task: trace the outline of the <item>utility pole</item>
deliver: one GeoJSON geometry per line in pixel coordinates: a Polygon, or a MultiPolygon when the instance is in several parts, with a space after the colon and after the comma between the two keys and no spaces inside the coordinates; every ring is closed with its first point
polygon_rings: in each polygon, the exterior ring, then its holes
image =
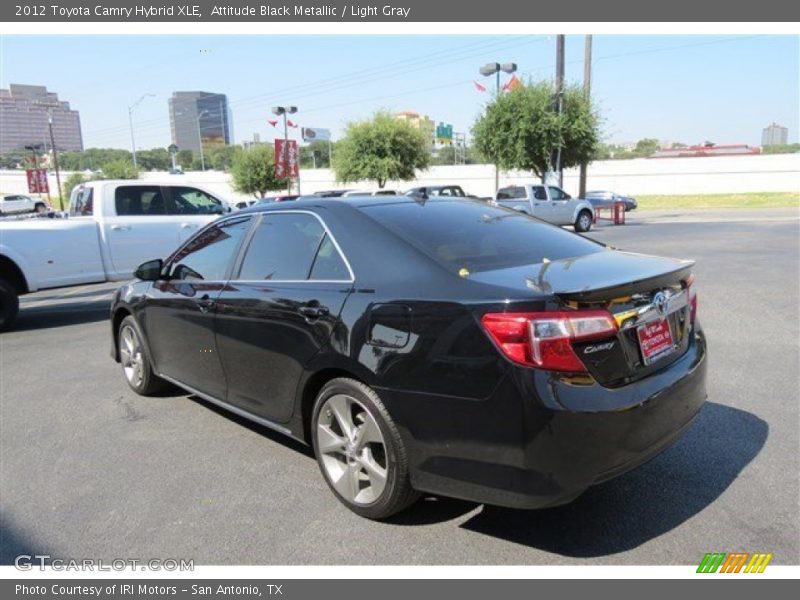
{"type": "Polygon", "coordinates": [[[142,95],[135,103],[128,107],[129,123],[131,142],[131,146],[132,158],[134,169],[138,168],[137,167],[136,146],[134,134],[133,121],[132,117],[133,113],[140,103],[146,98],[151,97],[155,97],[155,95],[151,93],[147,93],[142,95]]]}
{"type": "MultiPolygon", "coordinates": [[[[592,35],[586,35],[584,49],[584,80],[583,85],[585,98],[588,102],[591,97],[591,73],[592,51],[592,35]]],[[[586,194],[587,174],[587,164],[585,161],[580,164],[579,189],[579,197],[584,198],[586,194]]]]}
{"type": "Polygon", "coordinates": [[[56,178],[60,210],[63,211],[64,207],[60,178],[60,174],[57,151],[54,138],[52,112],[48,112],[48,124],[51,146],[56,174],[56,178]]]}
{"type": "MultiPolygon", "coordinates": [[[[556,96],[557,112],[560,124],[561,117],[563,110],[563,102],[565,67],[564,55],[565,43],[565,35],[559,34],[556,41],[556,96]]],[[[558,176],[559,187],[563,188],[563,176],[561,168],[561,140],[559,139],[556,157],[555,170],[558,176]]]]}

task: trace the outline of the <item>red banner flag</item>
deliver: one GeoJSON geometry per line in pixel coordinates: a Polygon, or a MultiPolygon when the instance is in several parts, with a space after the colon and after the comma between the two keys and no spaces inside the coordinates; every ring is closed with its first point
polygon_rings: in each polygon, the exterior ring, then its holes
{"type": "Polygon", "coordinates": [[[486,92],[487,88],[483,85],[476,81],[472,81],[477,91],[482,92],[486,92]]]}
{"type": "Polygon", "coordinates": [[[271,126],[276,127],[278,122],[277,120],[267,120],[267,121],[271,126]]]}
{"type": "Polygon", "coordinates": [[[49,184],[46,169],[27,169],[26,173],[29,193],[49,193],[49,184]]]}
{"type": "Polygon", "coordinates": [[[523,85],[521,81],[514,74],[510,80],[503,85],[503,90],[510,91],[515,89],[523,85]]]}
{"type": "Polygon", "coordinates": [[[287,120],[287,124],[289,127],[296,128],[299,126],[292,121],[291,120],[287,120]]]}
{"type": "Polygon", "coordinates": [[[299,177],[299,158],[297,142],[293,140],[275,139],[275,173],[277,178],[282,179],[289,177],[299,177]]]}

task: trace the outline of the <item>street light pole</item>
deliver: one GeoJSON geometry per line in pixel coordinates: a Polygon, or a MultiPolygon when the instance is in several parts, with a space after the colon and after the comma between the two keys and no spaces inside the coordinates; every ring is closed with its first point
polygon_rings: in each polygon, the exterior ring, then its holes
{"type": "Polygon", "coordinates": [[[134,131],[133,124],[132,115],[134,111],[143,100],[148,97],[154,97],[155,95],[151,93],[147,93],[142,95],[135,103],[128,107],[129,122],[131,141],[132,158],[133,162],[134,169],[137,169],[136,147],[134,135],[134,131]]]}
{"type": "Polygon", "coordinates": [[[208,110],[204,110],[198,113],[196,121],[198,138],[200,155],[201,161],[201,170],[205,172],[205,166],[203,144],[201,128],[200,122],[202,117],[210,112],[208,110]]]}
{"type": "MultiPolygon", "coordinates": [[[[583,84],[585,97],[590,103],[591,97],[591,73],[592,51],[592,35],[586,35],[584,47],[584,80],[583,84]]],[[[583,160],[580,166],[579,185],[579,197],[584,198],[586,194],[587,176],[587,162],[583,160]]]]}
{"type": "MultiPolygon", "coordinates": [[[[484,76],[496,75],[495,101],[499,98],[500,88],[500,72],[502,71],[508,74],[511,74],[517,71],[517,63],[509,63],[501,64],[496,62],[494,63],[488,63],[479,69],[479,73],[484,76]]],[[[495,194],[499,187],[499,168],[497,164],[495,164],[495,180],[494,184],[495,194]]]]}
{"type": "Polygon", "coordinates": [[[57,150],[55,143],[53,129],[53,123],[52,112],[48,112],[48,125],[52,154],[53,152],[54,165],[56,173],[56,178],[60,210],[63,211],[64,207],[61,184],[57,150]]]}

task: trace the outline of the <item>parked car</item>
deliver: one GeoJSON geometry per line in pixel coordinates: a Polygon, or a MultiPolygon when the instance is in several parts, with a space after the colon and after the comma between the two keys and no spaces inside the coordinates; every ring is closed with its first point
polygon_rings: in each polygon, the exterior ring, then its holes
{"type": "Polygon", "coordinates": [[[278,195],[266,196],[259,199],[257,203],[266,203],[277,202],[292,201],[300,198],[300,195],[287,194],[278,195]]]}
{"type": "Polygon", "coordinates": [[[563,226],[571,225],[579,232],[585,232],[589,231],[594,220],[594,210],[591,204],[587,200],[575,199],[558,187],[535,184],[527,184],[504,187],[498,190],[494,201],[495,205],[516,210],[536,217],[554,224],[563,226]]]}
{"type": "Polygon", "coordinates": [[[586,193],[586,199],[595,207],[605,207],[612,206],[616,202],[623,202],[625,206],[625,211],[633,210],[637,208],[637,203],[635,198],[627,196],[623,196],[607,191],[590,191],[586,193]]]}
{"type": "Polygon", "coordinates": [[[233,204],[233,208],[237,210],[241,210],[249,207],[255,204],[260,201],[260,199],[256,199],[252,199],[242,200],[237,201],[233,204]]]}
{"type": "Polygon", "coordinates": [[[460,185],[437,185],[435,186],[421,186],[412,188],[403,193],[405,195],[418,197],[425,199],[438,196],[447,197],[461,197],[484,200],[492,200],[492,197],[481,197],[471,194],[466,193],[460,185]]]}
{"type": "Polygon", "coordinates": [[[0,196],[0,216],[6,215],[35,212],[38,213],[44,213],[50,210],[46,202],[38,198],[33,198],[29,196],[20,194],[10,194],[0,196]]]}
{"type": "Polygon", "coordinates": [[[660,453],[687,429],[705,402],[706,342],[698,320],[691,261],[620,252],[527,215],[462,199],[434,198],[422,204],[407,196],[262,205],[211,223],[167,258],[146,262],[111,299],[112,352],[132,390],[142,395],[155,393],[168,382],[236,414],[310,445],[332,493],[347,507],[363,517],[384,518],[411,504],[422,492],[511,507],[536,508],[568,503],[591,485],[618,476],[660,453]]]}
{"type": "Polygon", "coordinates": [[[378,189],[374,190],[351,190],[346,192],[342,194],[342,197],[371,196],[390,196],[401,195],[398,190],[386,189],[378,189]]]}
{"type": "Polygon", "coordinates": [[[227,210],[223,202],[199,186],[154,183],[149,181],[90,181],[71,193],[68,219],[33,219],[0,222],[0,329],[9,327],[18,315],[18,296],[43,289],[131,278],[137,265],[154,253],[167,255],[198,229],[227,210]]]}
{"type": "Polygon", "coordinates": [[[403,193],[405,195],[412,196],[418,196],[424,199],[434,196],[457,197],[469,197],[459,185],[437,185],[435,186],[421,186],[412,188],[403,193]]]}
{"type": "Polygon", "coordinates": [[[336,197],[340,197],[346,193],[354,190],[346,189],[341,190],[325,190],[314,192],[313,196],[317,197],[332,198],[336,197]]]}

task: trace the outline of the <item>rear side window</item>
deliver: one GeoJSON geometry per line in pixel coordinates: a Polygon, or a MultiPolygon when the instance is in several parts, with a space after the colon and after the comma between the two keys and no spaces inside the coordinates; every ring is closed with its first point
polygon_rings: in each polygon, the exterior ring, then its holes
{"type": "Polygon", "coordinates": [[[249,244],[238,276],[239,280],[268,280],[295,281],[308,279],[315,258],[325,235],[325,230],[318,220],[311,215],[300,213],[266,213],[262,218],[249,244]]]}
{"type": "Polygon", "coordinates": [[[330,237],[326,234],[319,248],[312,267],[309,278],[313,280],[346,281],[350,279],[350,273],[343,259],[330,237]]]}
{"type": "Polygon", "coordinates": [[[585,238],[518,212],[474,202],[453,200],[429,202],[424,205],[416,203],[400,203],[385,205],[364,205],[362,211],[397,236],[455,273],[466,268],[470,273],[542,263],[544,259],[555,260],[580,256],[604,250],[603,246],[585,238]]]}
{"type": "Polygon", "coordinates": [[[73,194],[71,199],[69,212],[70,216],[91,216],[93,213],[93,188],[89,187],[84,188],[78,188],[73,194]]]}
{"type": "Polygon", "coordinates": [[[498,191],[497,196],[497,200],[510,199],[515,199],[526,198],[525,190],[523,187],[516,186],[512,187],[504,188],[498,191]]]}
{"type": "Polygon", "coordinates": [[[161,216],[166,215],[166,204],[160,186],[152,186],[124,185],[116,188],[115,193],[115,202],[116,214],[119,216],[161,216]]]}
{"type": "Polygon", "coordinates": [[[237,252],[240,242],[250,226],[250,218],[231,221],[218,226],[212,226],[204,230],[182,247],[172,260],[171,274],[174,279],[193,281],[199,280],[212,281],[223,281],[227,279],[227,271],[237,252]]]}

